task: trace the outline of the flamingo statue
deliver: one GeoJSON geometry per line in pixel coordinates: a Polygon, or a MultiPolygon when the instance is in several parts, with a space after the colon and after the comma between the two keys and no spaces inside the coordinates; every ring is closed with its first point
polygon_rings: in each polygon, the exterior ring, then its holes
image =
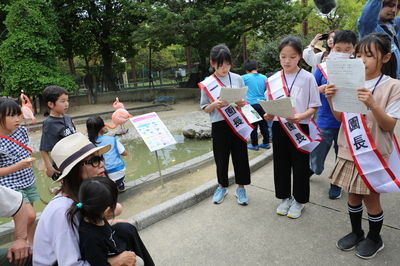
{"type": "Polygon", "coordinates": [[[22,104],[21,110],[23,118],[24,118],[26,126],[28,127],[27,119],[28,120],[32,120],[33,124],[37,124],[36,119],[33,113],[33,108],[29,98],[25,95],[23,90],[21,90],[21,94],[20,97],[22,104]]]}
{"type": "Polygon", "coordinates": [[[104,125],[111,129],[115,129],[119,124],[121,127],[121,129],[115,134],[118,135],[126,134],[129,131],[126,129],[124,129],[123,125],[128,121],[130,117],[134,117],[133,116],[129,114],[127,110],[120,108],[122,109],[117,109],[112,115],[111,119],[112,119],[113,124],[112,126],[107,124],[104,125]]]}
{"type": "Polygon", "coordinates": [[[124,104],[121,102],[119,102],[119,98],[117,97],[116,96],[116,100],[113,104],[113,108],[116,110],[121,109],[125,109],[124,104]]]}

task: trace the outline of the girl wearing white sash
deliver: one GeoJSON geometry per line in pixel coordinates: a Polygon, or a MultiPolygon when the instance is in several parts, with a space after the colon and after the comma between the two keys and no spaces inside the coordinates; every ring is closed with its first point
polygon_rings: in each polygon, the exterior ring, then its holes
{"type": "Polygon", "coordinates": [[[211,48],[210,59],[210,65],[214,68],[214,73],[199,84],[201,91],[200,107],[205,112],[210,114],[210,118],[212,125],[212,135],[214,159],[216,164],[217,176],[219,186],[216,190],[213,197],[213,202],[217,204],[221,203],[228,192],[227,188],[229,185],[228,175],[229,157],[231,154],[235,175],[235,180],[238,187],[235,193],[239,204],[243,205],[247,205],[249,201],[244,186],[250,184],[250,171],[248,159],[247,140],[253,128],[242,115],[240,109],[247,103],[243,99],[236,102],[237,107],[230,106],[228,102],[219,98],[219,92],[221,87],[240,88],[245,86],[244,82],[240,75],[230,72],[232,64],[231,54],[229,48],[224,45],[218,45],[211,48]],[[234,121],[231,119],[235,117],[234,121]]]}
{"type": "Polygon", "coordinates": [[[277,120],[273,114],[267,114],[263,117],[268,121],[275,120],[272,127],[273,145],[274,173],[275,193],[277,198],[283,200],[277,209],[277,214],[282,215],[286,215],[290,218],[299,218],[305,205],[309,200],[310,193],[309,172],[309,153],[295,145],[287,127],[282,125],[289,121],[289,128],[295,123],[305,134],[309,135],[309,128],[310,118],[316,111],[321,104],[319,96],[318,86],[313,75],[301,68],[299,66],[302,55],[302,44],[299,38],[290,36],[284,39],[280,44],[278,49],[280,62],[283,70],[268,78],[268,92],[267,98],[271,100],[283,97],[290,97],[292,101],[295,113],[294,117],[286,118],[285,123],[277,120]],[[283,85],[282,82],[273,83],[274,79],[283,80],[283,85]],[[292,171],[293,173],[293,186],[292,183],[292,171]],[[274,90],[274,96],[270,94],[274,90]]]}
{"type": "MultiPolygon", "coordinates": [[[[332,107],[332,97],[337,89],[333,83],[326,88],[325,93],[336,119],[342,123],[339,133],[338,142],[339,148],[338,159],[331,175],[332,183],[349,191],[348,200],[348,207],[352,231],[337,242],[337,247],[342,250],[351,250],[355,248],[356,255],[365,259],[369,259],[375,256],[384,246],[380,233],[382,227],[384,215],[380,202],[380,194],[376,193],[366,178],[368,174],[362,161],[358,159],[357,155],[354,151],[359,149],[358,145],[376,147],[377,152],[386,163],[393,150],[392,137],[396,122],[400,117],[400,81],[396,80],[396,59],[391,49],[391,40],[386,34],[378,33],[373,33],[364,37],[356,47],[356,56],[364,61],[366,81],[365,88],[358,88],[358,99],[366,105],[369,110],[366,116],[354,114],[335,112],[332,107]],[[367,209],[369,224],[369,231],[365,238],[362,228],[363,201],[367,209]],[[364,128],[364,132],[369,133],[372,138],[360,140],[357,136],[350,136],[356,127],[364,128]]],[[[379,160],[373,160],[370,165],[375,165],[383,164],[379,160]]],[[[379,179],[383,172],[374,176],[374,179],[379,179]]]]}

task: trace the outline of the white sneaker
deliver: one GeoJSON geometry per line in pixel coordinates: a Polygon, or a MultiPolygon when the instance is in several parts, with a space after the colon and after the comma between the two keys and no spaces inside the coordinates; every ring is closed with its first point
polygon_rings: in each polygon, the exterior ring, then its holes
{"type": "Polygon", "coordinates": [[[301,216],[301,213],[303,209],[305,204],[298,203],[296,200],[293,200],[293,202],[287,214],[288,217],[291,218],[295,219],[301,216]]]}
{"type": "Polygon", "coordinates": [[[282,200],[282,202],[278,207],[276,212],[280,215],[287,215],[288,213],[288,211],[293,202],[293,198],[291,197],[292,198],[287,198],[282,200]]]}

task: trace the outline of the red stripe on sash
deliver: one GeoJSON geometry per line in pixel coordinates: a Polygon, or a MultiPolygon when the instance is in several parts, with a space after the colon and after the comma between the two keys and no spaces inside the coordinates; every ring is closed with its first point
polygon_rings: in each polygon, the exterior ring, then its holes
{"type": "MultiPolygon", "coordinates": [[[[247,138],[240,133],[239,133],[237,129],[234,127],[229,119],[223,111],[222,108],[216,108],[216,109],[222,116],[227,123],[236,135],[245,142],[247,143],[247,138]]],[[[240,114],[241,118],[245,121],[247,127],[248,126],[252,130],[255,128],[250,124],[248,120],[239,107],[235,106],[235,110],[240,114]]],[[[205,85],[201,83],[198,83],[198,85],[201,90],[204,89],[208,96],[213,102],[216,100],[212,95],[211,93],[205,85]]],[[[212,75],[208,78],[213,78],[217,82],[220,87],[224,86],[224,84],[218,79],[213,75],[212,75]]]]}

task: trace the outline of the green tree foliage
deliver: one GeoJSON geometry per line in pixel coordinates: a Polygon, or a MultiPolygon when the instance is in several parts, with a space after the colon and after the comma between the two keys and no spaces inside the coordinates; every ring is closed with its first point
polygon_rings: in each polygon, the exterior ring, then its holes
{"type": "Polygon", "coordinates": [[[103,67],[102,72],[103,81],[107,90],[118,90],[114,78],[118,74],[114,66],[116,62],[120,62],[121,57],[129,58],[136,54],[137,50],[135,48],[136,43],[135,32],[138,28],[138,24],[146,19],[143,1],[119,0],[120,1],[110,0],[99,1],[91,0],[92,1],[53,0],[58,18],[58,24],[62,29],[61,33],[64,37],[62,42],[64,55],[65,58],[69,58],[73,55],[82,56],[88,63],[97,52],[101,55],[103,67]]]}
{"type": "Polygon", "coordinates": [[[0,44],[5,39],[6,33],[5,35],[6,30],[6,26],[5,26],[4,22],[6,18],[7,12],[5,9],[5,8],[10,2],[10,0],[2,0],[0,4],[0,44]]]}
{"type": "MultiPolygon", "coordinates": [[[[162,49],[162,50],[154,52],[152,52],[152,70],[158,71],[162,72],[165,68],[176,65],[176,61],[174,58],[173,53],[167,49],[162,49]]],[[[136,63],[139,66],[145,66],[147,69],[149,66],[149,50],[148,48],[144,48],[139,51],[137,56],[135,57],[136,63]]]]}
{"type": "MultiPolygon", "coordinates": [[[[275,38],[268,41],[261,47],[259,51],[255,53],[255,56],[259,62],[259,72],[262,73],[267,74],[268,76],[282,69],[279,59],[278,49],[280,42],[289,35],[285,35],[283,36],[278,36],[275,38]]],[[[302,42],[304,49],[310,41],[302,35],[293,35],[300,38],[302,42]]],[[[302,68],[308,70],[312,70],[302,59],[302,68]]]]}
{"type": "Polygon", "coordinates": [[[56,84],[64,87],[67,89],[74,89],[76,86],[71,77],[63,75],[58,67],[58,63],[56,59],[56,50],[59,37],[53,22],[55,18],[51,7],[46,0],[18,0],[12,2],[8,9],[8,14],[5,23],[8,30],[7,38],[2,44],[0,48],[0,56],[3,66],[2,76],[5,81],[5,89],[2,94],[11,96],[15,96],[19,95],[22,89],[30,96],[39,95],[46,86],[56,84]]]}
{"type": "Polygon", "coordinates": [[[163,0],[159,1],[153,1],[153,9],[146,31],[152,36],[157,36],[151,40],[154,42],[160,41],[165,45],[178,44],[196,49],[200,57],[200,62],[199,70],[202,77],[208,75],[208,58],[211,47],[223,43],[233,50],[240,42],[241,36],[247,32],[254,30],[258,30],[263,26],[263,32],[273,32],[280,28],[290,28],[295,23],[300,23],[305,15],[300,12],[301,7],[297,5],[297,10],[294,9],[291,1],[273,0],[247,0],[225,1],[197,0],[188,1],[184,0],[163,0]]]}
{"type": "Polygon", "coordinates": [[[323,33],[332,30],[351,30],[357,33],[357,29],[356,26],[357,20],[361,13],[363,7],[368,0],[358,0],[354,1],[342,0],[337,0],[337,4],[336,8],[329,13],[325,15],[319,12],[319,11],[315,6],[313,0],[308,0],[308,4],[311,9],[311,11],[307,17],[308,21],[309,28],[309,32],[312,36],[318,33],[323,33]]]}

